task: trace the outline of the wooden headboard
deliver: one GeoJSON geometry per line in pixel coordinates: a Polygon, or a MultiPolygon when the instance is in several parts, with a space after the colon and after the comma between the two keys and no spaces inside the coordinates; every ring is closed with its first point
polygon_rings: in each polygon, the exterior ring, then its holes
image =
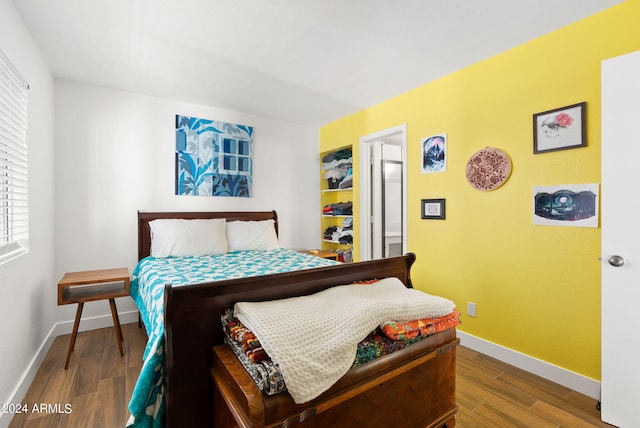
{"type": "Polygon", "coordinates": [[[228,221],[249,221],[274,220],[276,233],[278,233],[278,222],[276,210],[272,211],[258,212],[150,212],[138,211],[138,261],[150,255],[151,245],[151,234],[149,222],[158,219],[215,219],[224,218],[228,221]]]}

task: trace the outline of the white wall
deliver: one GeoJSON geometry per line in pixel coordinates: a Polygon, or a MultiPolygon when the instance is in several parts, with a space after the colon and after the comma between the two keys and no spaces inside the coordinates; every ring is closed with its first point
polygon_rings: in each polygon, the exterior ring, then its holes
{"type": "MultiPolygon", "coordinates": [[[[124,266],[133,271],[137,259],[137,211],[171,211],[278,210],[281,244],[290,248],[313,248],[319,246],[319,178],[318,129],[246,114],[66,81],[56,81],[56,140],[55,153],[56,167],[55,184],[56,206],[56,275],[61,276],[63,272],[124,266]],[[248,198],[175,196],[174,163],[176,114],[186,115],[254,126],[254,197],[248,198]]],[[[103,315],[108,326],[111,322],[106,301],[86,304],[83,319],[103,315]]],[[[57,319],[70,331],[75,309],[69,305],[58,309],[57,319]]],[[[136,310],[130,297],[118,300],[119,313],[136,310]]]]}
{"type": "MultiPolygon", "coordinates": [[[[56,301],[56,279],[54,271],[54,82],[46,63],[10,0],[0,0],[0,48],[29,83],[29,134],[28,138],[29,162],[29,225],[30,231],[29,252],[0,266],[0,329],[2,338],[0,348],[0,404],[20,402],[26,390],[19,385],[29,386],[32,373],[27,371],[33,365],[37,368],[40,362],[33,360],[47,340],[54,324],[56,301]]],[[[6,426],[12,415],[0,415],[0,426],[6,426]]]]}

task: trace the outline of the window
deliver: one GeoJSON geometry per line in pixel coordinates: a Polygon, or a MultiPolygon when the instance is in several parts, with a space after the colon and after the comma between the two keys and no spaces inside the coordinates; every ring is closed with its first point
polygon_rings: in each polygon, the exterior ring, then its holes
{"type": "Polygon", "coordinates": [[[4,54],[0,50],[0,264],[28,251],[28,167],[27,144],[28,85],[12,65],[4,54]]]}
{"type": "Polygon", "coordinates": [[[220,169],[224,172],[236,175],[250,175],[250,141],[230,138],[223,138],[221,155],[222,159],[220,169]]]}

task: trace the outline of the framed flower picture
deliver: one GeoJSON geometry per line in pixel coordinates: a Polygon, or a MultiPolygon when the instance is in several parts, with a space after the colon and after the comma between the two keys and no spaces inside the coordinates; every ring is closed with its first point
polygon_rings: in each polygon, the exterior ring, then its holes
{"type": "Polygon", "coordinates": [[[534,154],[582,147],[586,147],[586,125],[585,116],[586,102],[580,103],[560,108],[539,113],[533,115],[534,141],[534,154]]]}

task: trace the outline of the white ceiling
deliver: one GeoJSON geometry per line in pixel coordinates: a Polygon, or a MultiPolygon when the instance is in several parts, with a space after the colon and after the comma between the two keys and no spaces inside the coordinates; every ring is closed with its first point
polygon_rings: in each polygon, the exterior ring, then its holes
{"type": "Polygon", "coordinates": [[[88,83],[319,126],[378,103],[617,4],[618,0],[226,0],[12,0],[41,49],[56,78],[88,83]]]}

